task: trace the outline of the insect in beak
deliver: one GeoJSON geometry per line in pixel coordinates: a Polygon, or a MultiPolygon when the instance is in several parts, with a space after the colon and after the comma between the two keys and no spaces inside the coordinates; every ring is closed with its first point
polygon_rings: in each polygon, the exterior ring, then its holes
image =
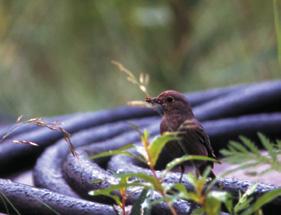
{"type": "Polygon", "coordinates": [[[146,97],[145,100],[146,102],[151,104],[155,110],[161,114],[163,114],[163,109],[162,102],[156,97],[152,98],[150,97],[146,97]]]}
{"type": "Polygon", "coordinates": [[[152,97],[146,97],[145,100],[146,102],[152,104],[152,105],[157,104],[161,104],[160,100],[156,97],[150,98],[152,97]]]}

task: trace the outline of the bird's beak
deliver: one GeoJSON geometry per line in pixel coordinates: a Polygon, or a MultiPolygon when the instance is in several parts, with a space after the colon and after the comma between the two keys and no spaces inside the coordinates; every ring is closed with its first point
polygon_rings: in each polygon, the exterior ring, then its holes
{"type": "Polygon", "coordinates": [[[156,111],[161,113],[162,115],[163,113],[163,109],[161,101],[156,97],[150,98],[152,97],[147,97],[145,100],[146,102],[151,104],[156,111]]]}
{"type": "Polygon", "coordinates": [[[145,100],[146,102],[151,104],[154,105],[161,104],[158,98],[156,97],[150,98],[152,97],[146,97],[145,100]]]}

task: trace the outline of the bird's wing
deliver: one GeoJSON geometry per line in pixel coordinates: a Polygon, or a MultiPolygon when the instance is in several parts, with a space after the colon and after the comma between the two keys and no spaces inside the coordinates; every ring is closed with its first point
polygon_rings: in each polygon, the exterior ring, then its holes
{"type": "Polygon", "coordinates": [[[190,144],[190,147],[182,146],[186,149],[187,153],[190,153],[188,149],[192,151],[196,154],[202,155],[204,154],[206,155],[205,151],[209,157],[216,158],[216,157],[213,150],[208,136],[205,132],[202,126],[197,120],[193,119],[191,120],[185,120],[178,129],[177,131],[179,136],[185,144],[190,144]],[[202,144],[200,148],[200,145],[195,145],[197,144],[202,144]],[[198,153],[195,152],[198,150],[198,153]]]}

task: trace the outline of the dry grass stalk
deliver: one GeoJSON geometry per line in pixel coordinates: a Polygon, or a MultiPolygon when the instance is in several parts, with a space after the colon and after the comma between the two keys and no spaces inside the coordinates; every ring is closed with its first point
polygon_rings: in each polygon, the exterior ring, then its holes
{"type": "Polygon", "coordinates": [[[111,63],[116,66],[119,71],[125,73],[127,76],[127,80],[131,83],[137,85],[141,91],[145,94],[146,97],[149,97],[148,90],[147,92],[147,87],[149,83],[149,75],[145,73],[141,73],[138,78],[128,69],[123,65],[120,62],[112,60],[111,63]]]}
{"type": "Polygon", "coordinates": [[[37,146],[40,146],[36,143],[31,141],[21,140],[13,140],[13,143],[20,144],[25,144],[35,146],[39,147],[37,146]]]}
{"type": "MultiPolygon", "coordinates": [[[[1,139],[1,143],[3,141],[19,127],[23,124],[32,124],[40,127],[44,127],[54,131],[62,132],[64,140],[68,143],[69,149],[73,156],[78,157],[78,155],[75,150],[75,148],[71,141],[70,136],[71,138],[71,134],[64,129],[61,125],[61,123],[56,121],[54,122],[47,122],[45,121],[41,118],[32,118],[27,120],[23,120],[23,115],[19,116],[16,122],[16,126],[15,126],[5,133],[1,139]]],[[[38,144],[31,141],[25,140],[13,140],[14,143],[21,144],[28,144],[34,146],[39,146],[38,144]]]]}
{"type": "Polygon", "coordinates": [[[46,122],[41,118],[31,118],[31,119],[24,121],[24,123],[37,125],[37,126],[49,128],[51,130],[57,131],[62,133],[63,135],[64,140],[68,143],[69,149],[72,154],[74,157],[78,157],[78,155],[75,150],[74,146],[71,141],[70,136],[71,138],[71,134],[68,132],[62,127],[61,128],[61,123],[56,121],[54,122],[46,122]]]}

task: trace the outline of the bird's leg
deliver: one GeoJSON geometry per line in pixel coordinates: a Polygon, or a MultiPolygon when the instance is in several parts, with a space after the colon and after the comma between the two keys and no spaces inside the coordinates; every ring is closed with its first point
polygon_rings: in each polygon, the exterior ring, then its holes
{"type": "Polygon", "coordinates": [[[185,167],[182,163],[180,166],[180,174],[179,183],[182,183],[183,174],[185,173],[185,167]]]}

